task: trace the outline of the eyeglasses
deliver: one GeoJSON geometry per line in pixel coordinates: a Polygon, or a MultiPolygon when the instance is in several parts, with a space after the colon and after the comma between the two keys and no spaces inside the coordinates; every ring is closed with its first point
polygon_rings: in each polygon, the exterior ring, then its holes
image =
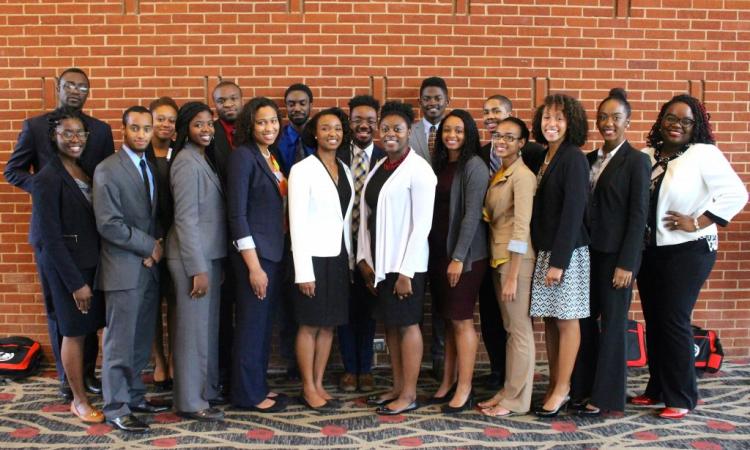
{"type": "Polygon", "coordinates": [[[501,140],[507,143],[513,143],[520,139],[520,138],[510,134],[504,134],[494,133],[492,136],[492,140],[495,141],[501,140]]]}
{"type": "Polygon", "coordinates": [[[76,137],[82,141],[86,141],[90,133],[86,131],[78,131],[64,130],[62,131],[57,131],[56,134],[63,137],[64,140],[69,141],[76,137]]]}
{"type": "Polygon", "coordinates": [[[67,91],[71,92],[77,89],[80,93],[84,94],[88,93],[89,89],[89,86],[85,84],[77,84],[68,81],[68,82],[63,83],[63,88],[67,91]]]}
{"type": "Polygon", "coordinates": [[[679,118],[672,114],[668,114],[663,117],[663,122],[668,125],[673,125],[678,123],[684,128],[690,128],[694,126],[696,122],[692,119],[686,117],[684,118],[679,118]]]}

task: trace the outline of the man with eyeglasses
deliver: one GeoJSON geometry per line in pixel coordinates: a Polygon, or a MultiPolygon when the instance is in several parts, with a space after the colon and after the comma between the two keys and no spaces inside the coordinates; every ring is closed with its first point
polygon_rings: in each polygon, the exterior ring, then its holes
{"type": "MultiPolygon", "coordinates": [[[[217,84],[213,91],[212,96],[218,117],[214,122],[215,131],[213,145],[208,148],[206,154],[214,166],[222,183],[226,186],[227,162],[230,154],[235,148],[234,140],[236,120],[243,108],[243,100],[241,88],[234,81],[224,80],[217,84]]],[[[234,333],[235,284],[233,270],[224,270],[225,278],[221,286],[219,330],[219,346],[217,350],[219,355],[220,386],[221,398],[214,399],[214,404],[222,404],[230,391],[230,380],[232,348],[234,333]]],[[[227,242],[228,248],[234,250],[230,242],[227,242]]]]}
{"type": "MultiPolygon", "coordinates": [[[[505,378],[506,338],[506,333],[502,323],[501,312],[495,294],[491,275],[489,271],[483,281],[479,295],[480,325],[483,340],[490,362],[490,373],[478,379],[478,383],[490,389],[497,389],[502,386],[505,378]]],[[[512,102],[508,97],[501,95],[493,95],[485,101],[483,109],[483,118],[486,129],[491,139],[495,133],[498,123],[512,115],[512,102]]],[[[544,158],[544,148],[540,145],[527,139],[527,143],[521,149],[522,160],[535,175],[539,170],[544,158]]],[[[501,161],[492,150],[492,138],[488,143],[482,147],[479,155],[490,169],[490,179],[501,166],[501,161]]],[[[505,136],[504,139],[512,139],[512,136],[505,136]]]]}
{"type": "MultiPolygon", "coordinates": [[[[339,389],[345,392],[353,392],[358,389],[364,393],[374,391],[374,380],[372,375],[373,351],[373,340],[375,333],[375,321],[371,316],[371,308],[376,300],[359,271],[354,270],[350,292],[349,309],[349,322],[338,327],[339,346],[345,371],[339,381],[339,389]]],[[[356,250],[360,216],[359,212],[360,196],[369,172],[381,158],[386,156],[384,150],[374,144],[373,139],[377,125],[380,102],[369,95],[358,95],[349,100],[350,127],[352,134],[352,143],[348,146],[342,145],[337,152],[337,157],[350,167],[354,185],[354,207],[352,211],[352,248],[356,250]]]]}
{"type": "MultiPolygon", "coordinates": [[[[62,111],[77,113],[82,119],[89,135],[79,163],[89,177],[93,177],[95,167],[108,156],[115,152],[111,127],[107,124],[83,113],[82,109],[88,96],[90,88],[89,80],[85,72],[78,68],[68,68],[60,74],[57,87],[58,105],[55,110],[25,120],[12,154],[4,170],[4,176],[7,182],[31,194],[33,189],[33,174],[37,173],[53,158],[57,157],[50,135],[50,118],[62,111]]],[[[54,307],[51,301],[48,284],[38,264],[40,253],[40,239],[37,220],[32,216],[29,234],[29,241],[33,248],[47,313],[48,332],[60,384],[60,394],[69,403],[72,399],[72,393],[67,383],[62,365],[60,347],[63,339],[58,329],[54,307]]],[[[98,350],[98,340],[95,332],[86,336],[84,353],[85,385],[88,392],[95,394],[101,394],[101,384],[95,375],[95,369],[98,350]]]]}
{"type": "MultiPolygon", "coordinates": [[[[450,101],[447,85],[444,79],[440,77],[428,77],[421,82],[418,101],[421,109],[422,118],[413,125],[409,141],[410,147],[432,165],[436,141],[441,138],[436,134],[441,122],[447,113],[447,107],[450,101]]],[[[443,318],[433,310],[432,317],[432,342],[431,346],[432,362],[432,376],[439,381],[442,380],[444,361],[445,331],[445,323],[443,318]]]]}

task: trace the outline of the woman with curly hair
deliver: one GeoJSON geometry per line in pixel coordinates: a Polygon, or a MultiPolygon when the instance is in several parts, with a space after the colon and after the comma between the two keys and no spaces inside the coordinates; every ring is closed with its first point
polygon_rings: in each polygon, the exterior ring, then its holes
{"type": "Polygon", "coordinates": [[[377,298],[373,314],[376,319],[384,321],[393,374],[393,388],[385,394],[371,396],[367,403],[378,407],[375,412],[382,415],[395,415],[418,409],[416,386],[422,358],[423,345],[420,327],[429,254],[428,239],[432,218],[436,178],[429,163],[408,146],[414,116],[410,105],[397,102],[388,102],[381,108],[380,131],[381,141],[387,156],[379,161],[369,174],[361,195],[357,258],[359,268],[368,287],[377,298]]]}
{"type": "Polygon", "coordinates": [[[589,184],[589,163],[580,148],[586,141],[588,126],[585,110],[576,99],[564,94],[554,94],[546,97],[543,104],[537,108],[533,121],[533,131],[536,141],[547,146],[546,156],[537,176],[539,182],[534,200],[531,227],[532,242],[537,254],[532,286],[530,316],[543,318],[550,376],[550,382],[542,404],[534,410],[538,417],[555,417],[569,399],[570,382],[580,342],[579,319],[589,316],[589,286],[590,266],[588,245],[589,239],[584,220],[589,184]]]}
{"type": "Polygon", "coordinates": [[[432,227],[429,237],[430,251],[429,278],[436,313],[445,318],[445,363],[442,381],[430,403],[448,403],[441,409],[446,413],[456,413],[473,407],[472,378],[478,342],[473,320],[474,307],[487,265],[487,244],[486,227],[482,220],[482,206],[489,179],[489,170],[477,153],[481,148],[476,124],[470,113],[456,108],[438,126],[433,167],[438,176],[432,227]]]}
{"type": "Polygon", "coordinates": [[[749,198],[744,185],[720,150],[716,147],[709,120],[710,116],[700,101],[688,95],[677,95],[663,105],[647,139],[649,147],[644,150],[652,162],[649,207],[643,260],[637,281],[648,334],[647,346],[650,378],[644,394],[633,398],[631,402],[638,405],[652,405],[664,402],[665,407],[659,414],[661,418],[680,419],[696,406],[698,398],[694,361],[691,315],[702,285],[708,277],[715,263],[718,244],[718,226],[725,227],[734,216],[742,210],[749,198]]]}
{"type": "Polygon", "coordinates": [[[272,146],[279,134],[279,113],[277,105],[271,100],[264,97],[256,97],[246,103],[237,119],[235,140],[237,148],[230,153],[227,168],[227,207],[231,238],[238,252],[230,252],[237,285],[237,296],[231,382],[231,401],[235,406],[261,413],[279,412],[286,408],[285,402],[276,394],[269,391],[266,378],[269,359],[273,309],[280,299],[283,275],[284,244],[287,232],[286,213],[287,181],[278,162],[278,156],[272,146]]]}
{"type": "Polygon", "coordinates": [[[323,387],[323,379],[332,344],[334,327],[345,324],[348,319],[348,306],[350,271],[353,267],[353,254],[351,250],[351,216],[354,186],[349,168],[335,156],[339,148],[351,142],[348,116],[340,108],[329,108],[318,113],[306,124],[302,134],[303,144],[317,149],[314,153],[292,166],[289,179],[289,219],[295,280],[298,289],[293,297],[295,317],[299,326],[296,339],[297,360],[303,384],[301,399],[308,408],[319,409],[333,406],[332,397],[323,387]]]}

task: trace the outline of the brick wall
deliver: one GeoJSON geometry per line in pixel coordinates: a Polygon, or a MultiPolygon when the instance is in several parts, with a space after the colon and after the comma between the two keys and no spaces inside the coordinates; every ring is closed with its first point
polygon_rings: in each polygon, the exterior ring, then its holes
{"type": "MultiPolygon", "coordinates": [[[[125,107],[168,94],[180,101],[208,98],[209,89],[222,77],[238,81],[248,98],[261,94],[280,100],[286,85],[303,80],[313,88],[316,108],[344,104],[352,95],[370,92],[381,99],[403,99],[416,105],[420,79],[433,75],[443,76],[451,87],[452,108],[467,108],[479,119],[484,97],[500,92],[514,100],[516,115],[528,121],[533,107],[550,91],[564,91],[581,99],[592,117],[595,106],[611,87],[621,86],[629,90],[634,110],[629,139],[640,147],[661,103],[677,93],[687,92],[704,99],[711,114],[719,145],[744,180],[750,180],[750,111],[750,2],[739,0],[397,0],[326,1],[298,0],[171,1],[103,0],[93,1],[33,0],[1,2],[0,28],[0,161],[7,161],[24,118],[55,107],[55,76],[67,66],[78,66],[88,71],[93,88],[85,110],[111,123],[119,140],[118,118],[125,107]]],[[[0,335],[25,334],[47,343],[46,326],[32,255],[26,241],[30,210],[28,195],[4,183],[0,183],[0,335]]],[[[721,248],[714,272],[703,291],[694,313],[696,323],[718,329],[729,356],[750,356],[750,215],[746,209],[720,234],[721,248]]],[[[599,136],[592,131],[587,151],[599,144],[599,136]]],[[[632,313],[640,317],[640,307],[635,302],[632,313]]]]}

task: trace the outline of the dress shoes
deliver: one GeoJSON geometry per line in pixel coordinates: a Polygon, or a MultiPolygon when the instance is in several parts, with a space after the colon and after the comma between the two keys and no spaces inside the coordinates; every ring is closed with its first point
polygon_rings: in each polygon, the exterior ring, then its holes
{"type": "Polygon", "coordinates": [[[355,392],[357,389],[357,375],[350,373],[344,373],[341,377],[339,383],[339,389],[343,392],[355,392]]]}
{"type": "Polygon", "coordinates": [[[366,404],[370,406],[382,406],[387,404],[395,400],[396,400],[397,397],[391,398],[381,398],[380,395],[372,395],[367,398],[366,404]]]}
{"type": "Polygon", "coordinates": [[[650,397],[644,394],[643,395],[639,395],[635,397],[630,398],[629,401],[631,404],[641,406],[650,406],[657,405],[661,403],[661,401],[650,397]]]}
{"type": "Polygon", "coordinates": [[[112,426],[117,429],[128,432],[139,433],[145,432],[149,430],[149,426],[145,423],[132,414],[122,416],[112,419],[107,419],[106,423],[112,426]]]}
{"type": "Polygon", "coordinates": [[[394,410],[389,408],[385,405],[380,406],[375,410],[376,414],[390,416],[397,415],[415,410],[420,407],[419,403],[416,400],[411,403],[405,407],[400,409],[394,410]]]}
{"type": "Polygon", "coordinates": [[[159,413],[167,411],[171,408],[171,404],[165,403],[156,404],[146,400],[143,400],[142,402],[136,405],[130,405],[130,410],[135,412],[148,413],[159,413]]]}
{"type": "Polygon", "coordinates": [[[209,400],[208,402],[211,407],[230,404],[229,403],[229,399],[220,393],[218,396],[214,398],[209,400]]]}
{"type": "Polygon", "coordinates": [[[63,400],[67,403],[71,402],[72,401],[74,396],[70,387],[66,381],[61,381],[60,383],[59,390],[59,394],[63,400]]]}
{"type": "Polygon", "coordinates": [[[334,399],[325,401],[322,405],[318,406],[312,406],[303,395],[300,395],[299,400],[304,406],[311,410],[316,411],[324,412],[329,411],[334,411],[340,407],[340,403],[334,399]]]}
{"type": "Polygon", "coordinates": [[[273,405],[265,408],[261,408],[256,406],[250,406],[246,408],[248,411],[259,413],[272,413],[281,412],[285,410],[287,406],[286,401],[278,397],[273,399],[275,402],[273,405]]]}
{"type": "Polygon", "coordinates": [[[456,414],[468,410],[472,409],[474,405],[474,398],[473,391],[471,391],[465,401],[462,405],[457,407],[453,407],[448,404],[443,405],[441,409],[444,414],[456,414]]]}
{"type": "Polygon", "coordinates": [[[365,373],[358,376],[358,386],[360,391],[364,393],[372,392],[375,388],[374,376],[370,373],[365,373]]]}
{"type": "Polygon", "coordinates": [[[689,409],[665,407],[659,415],[659,417],[667,419],[681,419],[685,417],[689,413],[689,409]]]}
{"type": "Polygon", "coordinates": [[[434,396],[430,397],[425,401],[425,405],[432,405],[443,404],[449,402],[455,392],[457,385],[455,382],[453,385],[445,395],[441,396],[434,396]]]}
{"type": "Polygon", "coordinates": [[[216,408],[211,407],[205,409],[193,412],[178,412],[177,414],[182,417],[195,420],[206,422],[213,422],[220,421],[224,420],[224,412],[216,408]]]}
{"type": "Polygon", "coordinates": [[[560,410],[564,408],[570,399],[567,395],[560,404],[553,410],[549,410],[545,409],[542,405],[535,409],[534,413],[537,417],[544,418],[551,418],[555,417],[559,414],[560,410]]]}
{"type": "Polygon", "coordinates": [[[90,410],[88,413],[81,413],[75,404],[75,401],[71,401],[70,406],[70,411],[83,422],[86,423],[96,424],[104,422],[105,419],[103,413],[99,410],[90,405],[89,404],[90,410]]]}
{"type": "MultiPolygon", "coordinates": [[[[572,408],[576,415],[580,417],[587,417],[592,418],[601,416],[601,409],[596,407],[590,408],[585,405],[577,405],[572,408]]],[[[569,407],[569,411],[572,409],[569,407]]]]}
{"type": "Polygon", "coordinates": [[[100,395],[102,392],[102,385],[100,380],[93,374],[88,374],[84,375],[84,382],[85,390],[91,394],[100,395]]]}

